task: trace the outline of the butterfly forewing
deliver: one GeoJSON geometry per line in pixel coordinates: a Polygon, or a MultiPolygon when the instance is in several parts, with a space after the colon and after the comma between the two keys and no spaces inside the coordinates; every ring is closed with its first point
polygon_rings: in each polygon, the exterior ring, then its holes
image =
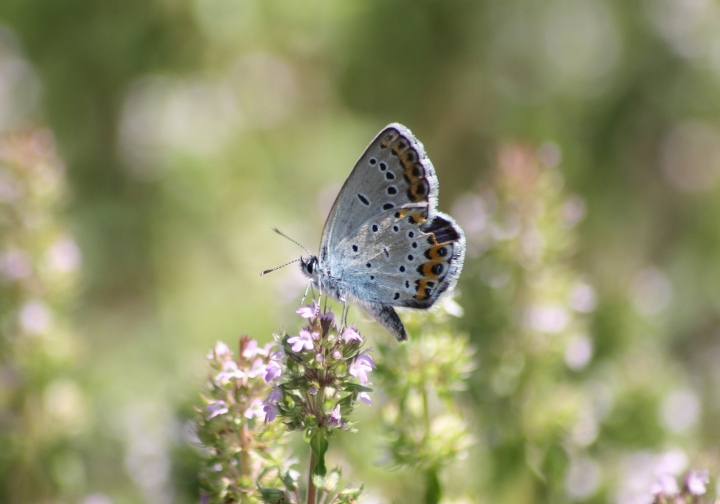
{"type": "Polygon", "coordinates": [[[320,251],[332,250],[339,241],[351,234],[355,233],[360,226],[390,210],[408,207],[421,207],[433,212],[437,204],[437,179],[434,168],[427,156],[423,146],[403,125],[391,124],[384,129],[370,144],[356,164],[341,190],[333,206],[326,222],[320,251]]]}

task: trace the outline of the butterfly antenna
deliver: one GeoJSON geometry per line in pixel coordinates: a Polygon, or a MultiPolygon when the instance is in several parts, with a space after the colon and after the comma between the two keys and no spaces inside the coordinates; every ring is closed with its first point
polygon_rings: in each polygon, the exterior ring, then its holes
{"type": "Polygon", "coordinates": [[[262,276],[266,274],[282,268],[289,265],[297,262],[300,261],[300,258],[294,260],[280,266],[266,270],[265,270],[261,273],[261,277],[262,276]]]}
{"type": "Polygon", "coordinates": [[[273,231],[299,246],[301,248],[306,251],[309,255],[313,254],[304,246],[297,241],[293,239],[286,235],[278,229],[276,227],[272,227],[273,231]]]}

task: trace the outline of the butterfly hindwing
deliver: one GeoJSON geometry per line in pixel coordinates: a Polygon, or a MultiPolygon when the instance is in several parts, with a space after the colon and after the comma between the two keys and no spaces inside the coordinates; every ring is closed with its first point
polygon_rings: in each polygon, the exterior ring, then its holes
{"type": "Polygon", "coordinates": [[[462,231],[450,217],[438,211],[431,221],[425,218],[424,209],[400,209],[383,215],[364,224],[353,234],[346,237],[337,244],[336,253],[339,259],[337,273],[343,282],[353,286],[353,296],[361,300],[398,307],[429,308],[443,292],[454,285],[461,269],[464,258],[464,237],[462,231]]]}

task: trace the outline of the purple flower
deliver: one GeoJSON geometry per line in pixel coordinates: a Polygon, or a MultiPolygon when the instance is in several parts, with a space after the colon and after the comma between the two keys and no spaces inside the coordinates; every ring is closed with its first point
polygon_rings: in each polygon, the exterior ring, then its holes
{"type": "Polygon", "coordinates": [[[709,482],[709,475],[708,471],[701,470],[703,471],[690,471],[686,477],[685,481],[685,485],[688,491],[693,495],[704,495],[706,492],[706,487],[709,482]]]}
{"type": "Polygon", "coordinates": [[[274,387],[271,391],[267,398],[263,402],[263,411],[265,414],[265,423],[272,422],[276,417],[279,412],[279,410],[277,406],[277,402],[282,399],[282,392],[278,387],[274,387]]]}
{"type": "Polygon", "coordinates": [[[335,317],[333,312],[332,311],[328,311],[320,316],[321,320],[324,321],[328,321],[330,325],[334,325],[335,317]]]}
{"type": "Polygon", "coordinates": [[[353,326],[348,326],[350,327],[346,327],[342,334],[343,339],[346,344],[353,341],[357,341],[362,342],[362,339],[360,335],[353,326]]]}
{"type": "Polygon", "coordinates": [[[269,362],[265,368],[265,379],[266,383],[270,383],[279,377],[282,373],[282,367],[278,362],[273,360],[269,362]]]}
{"type": "Polygon", "coordinates": [[[367,392],[360,392],[358,395],[358,399],[367,404],[367,405],[371,405],[372,403],[370,396],[367,392]]]}
{"type": "Polygon", "coordinates": [[[276,386],[277,387],[273,387],[273,388],[264,402],[264,404],[276,403],[281,400],[283,396],[282,392],[280,388],[276,386]]]}
{"type": "Polygon", "coordinates": [[[297,353],[303,350],[311,350],[313,347],[313,338],[311,332],[305,329],[302,329],[299,335],[292,337],[288,339],[288,343],[292,345],[292,351],[297,353]]]}
{"type": "Polygon", "coordinates": [[[311,319],[315,318],[319,311],[317,302],[312,305],[304,306],[298,309],[296,312],[306,319],[311,319]]]}
{"type": "Polygon", "coordinates": [[[338,403],[333,409],[330,414],[329,424],[333,425],[339,425],[341,420],[340,406],[338,403]]]}
{"type": "Polygon", "coordinates": [[[350,365],[349,372],[352,376],[359,378],[361,384],[366,384],[368,381],[367,373],[371,372],[375,365],[372,359],[367,353],[367,350],[357,356],[353,363],[350,365]]]}
{"type": "Polygon", "coordinates": [[[206,408],[207,412],[209,413],[208,418],[211,419],[219,415],[226,414],[229,410],[225,401],[221,400],[217,401],[209,404],[206,408]]]}
{"type": "Polygon", "coordinates": [[[265,413],[265,421],[264,419],[265,424],[274,420],[279,412],[279,410],[276,404],[264,404],[263,410],[265,413]]]}

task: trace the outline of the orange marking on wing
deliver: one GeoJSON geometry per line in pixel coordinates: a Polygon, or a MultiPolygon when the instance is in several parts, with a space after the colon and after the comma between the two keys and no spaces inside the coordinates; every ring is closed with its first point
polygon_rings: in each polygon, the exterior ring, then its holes
{"type": "Polygon", "coordinates": [[[410,216],[411,223],[420,224],[427,221],[426,217],[423,213],[419,212],[413,212],[410,216]]]}
{"type": "Polygon", "coordinates": [[[399,137],[392,146],[392,149],[395,154],[399,156],[405,151],[409,148],[409,144],[407,140],[399,135],[399,137]]]}
{"type": "Polygon", "coordinates": [[[405,171],[410,170],[413,165],[417,162],[418,158],[417,152],[413,148],[409,148],[400,155],[400,160],[404,167],[405,171]]]}
{"type": "Polygon", "coordinates": [[[441,274],[445,271],[443,264],[443,262],[437,261],[431,261],[421,265],[420,271],[423,276],[427,278],[434,279],[439,279],[441,274]],[[435,269],[438,264],[442,269],[439,274],[434,272],[433,269],[435,269]]]}
{"type": "Polygon", "coordinates": [[[419,180],[425,178],[425,172],[423,167],[418,163],[414,163],[409,166],[405,166],[404,177],[408,183],[413,184],[419,180]]]}
{"type": "Polygon", "coordinates": [[[417,300],[424,300],[430,297],[431,290],[428,285],[428,281],[423,279],[419,279],[421,280],[416,281],[416,288],[417,294],[413,297],[417,300]]]}
{"type": "Polygon", "coordinates": [[[395,140],[399,135],[398,134],[395,130],[391,130],[384,135],[380,142],[382,146],[386,148],[390,146],[395,140]]]}
{"type": "Polygon", "coordinates": [[[429,249],[425,254],[428,259],[439,261],[446,261],[445,257],[449,256],[451,254],[448,250],[449,247],[452,248],[452,244],[449,245],[445,244],[437,244],[437,242],[434,235],[432,235],[434,242],[435,240],[436,245],[429,249]]]}
{"type": "Polygon", "coordinates": [[[411,185],[408,195],[412,202],[427,201],[427,197],[429,192],[429,187],[428,182],[424,179],[420,179],[411,185]]]}

